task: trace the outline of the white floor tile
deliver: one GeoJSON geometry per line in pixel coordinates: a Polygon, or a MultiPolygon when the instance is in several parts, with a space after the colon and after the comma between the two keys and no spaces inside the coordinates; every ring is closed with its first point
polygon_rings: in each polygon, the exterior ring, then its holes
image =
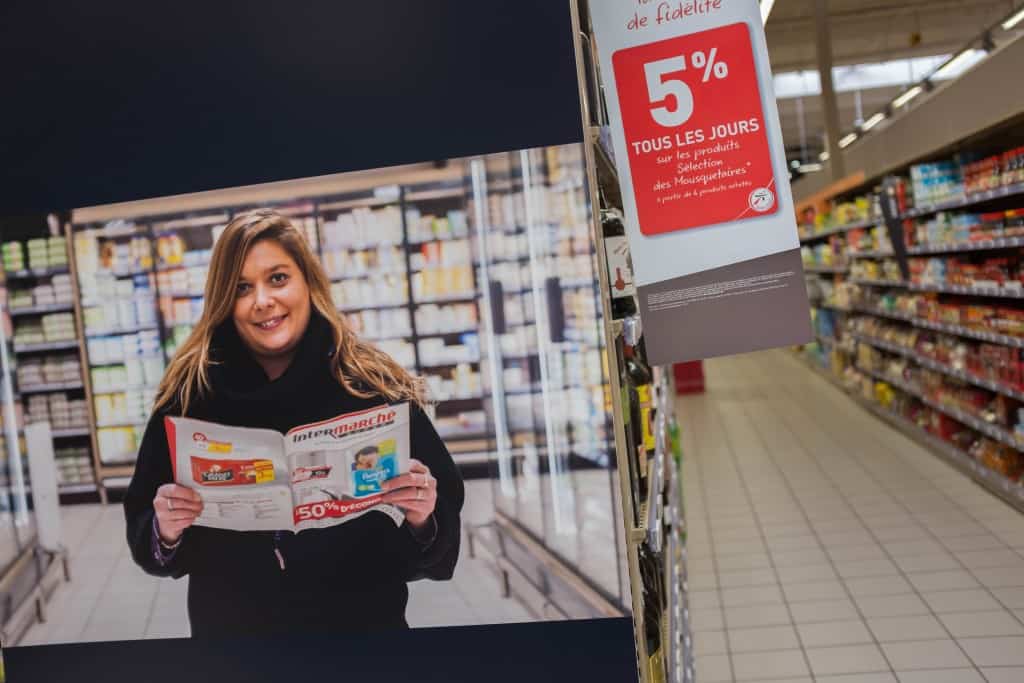
{"type": "Polygon", "coordinates": [[[732,655],[732,662],[734,674],[736,681],[749,681],[757,679],[803,676],[809,673],[803,652],[798,649],[785,651],[778,651],[762,653],[741,653],[732,655]]]}
{"type": "Polygon", "coordinates": [[[771,585],[767,586],[752,586],[721,589],[722,602],[725,607],[735,607],[766,604],[783,604],[783,595],[778,585],[771,585]]]}
{"type": "Polygon", "coordinates": [[[897,672],[899,683],[985,683],[985,679],[973,668],[961,668],[959,669],[904,671],[897,672]]]}
{"type": "Polygon", "coordinates": [[[1024,667],[983,667],[981,670],[987,680],[988,683],[1019,683],[1024,680],[1024,667]]]}
{"type": "Polygon", "coordinates": [[[907,594],[914,592],[913,588],[902,576],[892,576],[853,578],[845,581],[846,585],[854,597],[867,596],[881,596],[907,594]]]}
{"type": "Polygon", "coordinates": [[[725,608],[725,623],[730,630],[763,626],[784,625],[791,623],[789,610],[783,605],[759,605],[745,607],[725,608]]]}
{"type": "Polygon", "coordinates": [[[931,614],[928,607],[917,595],[902,595],[900,596],[873,596],[856,598],[857,605],[866,618],[918,616],[931,614]]]}
{"type": "Polygon", "coordinates": [[[878,646],[871,644],[821,648],[810,648],[806,650],[813,674],[817,677],[832,675],[877,672],[886,672],[890,669],[878,646]]]}
{"type": "Polygon", "coordinates": [[[1003,609],[997,611],[975,612],[967,612],[940,614],[939,618],[953,636],[957,638],[999,636],[1009,636],[1024,635],[1024,626],[1009,612],[1003,609]]]}
{"type": "Polygon", "coordinates": [[[801,647],[794,626],[788,625],[751,628],[739,628],[729,630],[728,635],[729,649],[734,653],[758,652],[797,649],[801,647]]]}
{"type": "Polygon", "coordinates": [[[798,624],[810,624],[821,622],[851,620],[859,619],[856,609],[850,599],[815,602],[795,603],[790,605],[794,620],[798,624]]]}
{"type": "Polygon", "coordinates": [[[867,622],[870,629],[879,642],[892,642],[922,640],[930,640],[948,638],[948,634],[941,623],[934,617],[930,615],[923,615],[919,616],[911,616],[868,618],[867,622]]]}
{"type": "Polygon", "coordinates": [[[897,672],[906,670],[955,668],[972,667],[971,663],[964,655],[953,640],[914,641],[887,643],[881,645],[887,658],[897,672]]]}
{"type": "Polygon", "coordinates": [[[966,638],[957,640],[976,666],[983,667],[1016,666],[1024,666],[1024,636],[1010,637],[966,638]]]}
{"type": "Polygon", "coordinates": [[[695,657],[700,658],[710,655],[726,654],[728,650],[726,639],[726,635],[724,631],[705,631],[692,634],[694,653],[695,657]]]}
{"type": "Polygon", "coordinates": [[[848,597],[847,591],[839,580],[820,582],[782,584],[785,597],[789,603],[809,602],[844,599],[848,597]]]}
{"type": "Polygon", "coordinates": [[[967,572],[963,570],[951,570],[942,572],[916,572],[908,575],[909,580],[917,591],[924,592],[969,589],[980,587],[979,583],[967,572]]]}
{"type": "Polygon", "coordinates": [[[870,673],[850,674],[835,676],[819,676],[815,678],[816,683],[898,683],[897,679],[892,673],[886,672],[870,673]]]}
{"type": "Polygon", "coordinates": [[[966,590],[948,591],[926,593],[922,596],[935,613],[954,612],[973,612],[1002,609],[999,604],[987,591],[980,589],[970,589],[966,590]]]}
{"type": "Polygon", "coordinates": [[[864,622],[859,620],[830,622],[807,624],[798,624],[798,629],[803,647],[810,648],[873,643],[874,639],[864,622]]]}
{"type": "Polygon", "coordinates": [[[728,655],[710,655],[701,658],[695,661],[695,674],[696,680],[708,683],[732,683],[734,680],[732,673],[731,663],[728,655]]]}

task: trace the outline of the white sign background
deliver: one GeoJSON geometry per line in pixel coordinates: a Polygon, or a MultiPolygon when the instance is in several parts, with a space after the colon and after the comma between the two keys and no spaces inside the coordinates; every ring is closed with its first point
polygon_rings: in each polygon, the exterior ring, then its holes
{"type": "MultiPolygon", "coordinates": [[[[757,0],[719,0],[719,9],[657,24],[655,20],[660,5],[662,15],[680,6],[713,5],[715,0],[678,0],[671,2],[628,0],[589,0],[589,5],[598,53],[626,219],[626,230],[634,266],[636,285],[642,286],[798,248],[799,242],[769,59],[757,0]],[[765,123],[775,178],[775,188],[779,209],[773,214],[648,237],[640,232],[612,60],[612,55],[619,50],[736,23],[745,22],[750,30],[765,123]],[[648,17],[647,27],[631,30],[626,27],[635,14],[648,17]]],[[[694,107],[714,107],[714,102],[697,100],[694,107]]]]}

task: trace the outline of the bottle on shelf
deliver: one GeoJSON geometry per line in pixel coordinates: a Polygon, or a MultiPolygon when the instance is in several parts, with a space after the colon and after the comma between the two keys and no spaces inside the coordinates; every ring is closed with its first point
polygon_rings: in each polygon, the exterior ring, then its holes
{"type": "Polygon", "coordinates": [[[602,209],[600,213],[612,299],[611,310],[614,320],[637,315],[636,295],[632,265],[622,217],[615,209],[602,209]]]}
{"type": "Polygon", "coordinates": [[[626,368],[636,392],[638,401],[637,409],[640,444],[644,452],[644,457],[649,459],[654,455],[656,444],[654,426],[653,378],[650,370],[646,365],[637,355],[634,348],[628,345],[624,345],[624,355],[626,362],[626,368]]]}

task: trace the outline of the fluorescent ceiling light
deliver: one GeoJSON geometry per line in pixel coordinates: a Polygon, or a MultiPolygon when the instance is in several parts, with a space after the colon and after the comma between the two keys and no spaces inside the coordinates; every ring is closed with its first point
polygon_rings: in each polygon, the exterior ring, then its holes
{"type": "Polygon", "coordinates": [[[1013,28],[1024,20],[1024,9],[1023,8],[1002,22],[1002,28],[1005,30],[1009,30],[1013,28]]]}
{"type": "Polygon", "coordinates": [[[819,156],[819,160],[822,162],[828,161],[830,157],[830,153],[826,151],[822,152],[819,156]]]}
{"type": "Polygon", "coordinates": [[[761,16],[762,20],[762,24],[765,25],[772,10],[776,0],[761,0],[760,5],[761,16]]]}
{"type": "Polygon", "coordinates": [[[803,173],[809,173],[820,172],[823,168],[822,164],[818,163],[811,163],[807,164],[799,165],[798,170],[803,173]]]}
{"type": "Polygon", "coordinates": [[[859,136],[855,133],[851,133],[840,139],[839,144],[840,148],[845,148],[854,142],[859,136]]]}
{"type": "Polygon", "coordinates": [[[948,62],[937,71],[935,72],[934,77],[940,79],[952,72],[969,60],[973,55],[972,50],[965,50],[948,62]]]}
{"type": "Polygon", "coordinates": [[[923,87],[919,85],[916,85],[905,92],[895,99],[892,104],[895,109],[903,106],[923,92],[923,87]]]}
{"type": "Polygon", "coordinates": [[[885,119],[885,114],[881,112],[874,115],[862,124],[862,130],[866,131],[870,130],[874,127],[879,123],[885,119]]]}

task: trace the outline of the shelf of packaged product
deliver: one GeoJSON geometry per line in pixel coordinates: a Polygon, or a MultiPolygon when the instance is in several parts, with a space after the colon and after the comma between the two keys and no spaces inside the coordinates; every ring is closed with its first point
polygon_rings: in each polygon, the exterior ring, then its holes
{"type": "Polygon", "coordinates": [[[945,253],[953,253],[1003,249],[1024,247],[1024,237],[1001,238],[942,244],[925,244],[907,248],[907,254],[914,255],[945,253]]]}
{"type": "Polygon", "coordinates": [[[163,355],[149,355],[145,356],[132,357],[118,360],[101,362],[90,362],[90,369],[124,365],[127,360],[135,360],[142,362],[149,360],[163,360],[163,355]]]}
{"type": "Polygon", "coordinates": [[[1015,337],[1006,335],[975,330],[961,326],[935,322],[917,318],[907,319],[915,326],[942,332],[958,336],[962,336],[992,343],[1005,345],[1015,348],[1024,348],[1024,338],[1015,337]]]}
{"type": "Polygon", "coordinates": [[[136,456],[132,454],[131,463],[109,464],[102,464],[100,467],[100,475],[103,479],[131,477],[134,473],[136,456]]]}
{"type": "Polygon", "coordinates": [[[102,390],[93,390],[92,394],[95,396],[122,394],[128,391],[155,391],[158,387],[155,385],[124,385],[124,386],[112,389],[102,390]]]}
{"type": "Polygon", "coordinates": [[[533,386],[505,388],[503,392],[507,395],[534,394],[542,391],[542,386],[538,384],[533,386]]]}
{"type": "Polygon", "coordinates": [[[51,430],[51,436],[54,438],[76,438],[88,436],[90,435],[90,431],[88,427],[82,427],[63,429],[55,429],[51,430]]]}
{"type": "Polygon", "coordinates": [[[826,302],[820,302],[811,305],[821,308],[844,313],[850,313],[854,311],[854,309],[847,307],[843,307],[832,303],[826,302]]]}
{"type": "Polygon", "coordinates": [[[83,388],[83,384],[80,380],[76,382],[58,383],[53,383],[23,387],[19,387],[19,394],[24,395],[55,392],[58,391],[79,389],[83,388]]]}
{"type": "Polygon", "coordinates": [[[481,297],[475,293],[466,293],[464,294],[454,295],[446,297],[427,298],[423,299],[416,298],[414,301],[415,305],[430,304],[458,303],[469,302],[474,302],[481,297]]]}
{"type": "Polygon", "coordinates": [[[918,353],[910,349],[864,335],[853,333],[851,336],[859,341],[874,347],[897,354],[914,361],[923,367],[960,380],[1024,402],[1024,393],[1010,386],[983,378],[970,373],[953,368],[946,364],[918,353]]]}
{"type": "Polygon", "coordinates": [[[328,280],[332,283],[351,281],[360,281],[379,277],[398,276],[406,276],[407,272],[403,269],[388,269],[371,272],[332,277],[328,280]]]}
{"type": "MultiPolygon", "coordinates": [[[[419,248],[427,244],[437,243],[458,242],[467,241],[470,239],[469,235],[461,236],[453,236],[447,237],[433,237],[429,239],[408,242],[407,247],[414,251],[419,251],[419,248]]],[[[467,264],[456,264],[459,265],[469,265],[467,264]]]]}
{"type": "Polygon", "coordinates": [[[208,268],[210,264],[209,259],[192,263],[168,264],[159,264],[154,268],[158,272],[165,272],[191,268],[208,268]]]}
{"type": "Polygon", "coordinates": [[[434,369],[452,368],[461,365],[466,365],[477,366],[481,363],[480,359],[464,359],[464,360],[437,362],[420,362],[420,368],[425,370],[434,369]]]}
{"type": "Polygon", "coordinates": [[[417,338],[421,339],[454,337],[466,334],[478,334],[480,329],[473,327],[475,328],[468,328],[445,331],[421,332],[417,332],[417,338]]]}
{"type": "Polygon", "coordinates": [[[74,311],[73,304],[67,303],[54,304],[15,308],[9,309],[9,314],[13,317],[74,311]]]}
{"type": "Polygon", "coordinates": [[[87,493],[93,493],[97,492],[97,487],[95,483],[82,483],[78,484],[58,484],[58,494],[69,495],[87,493]]]}
{"type": "Polygon", "coordinates": [[[481,394],[476,394],[467,396],[456,396],[445,398],[435,398],[435,405],[439,407],[444,406],[447,411],[456,412],[479,409],[479,403],[485,397],[481,394]]]}
{"type": "Polygon", "coordinates": [[[69,273],[69,267],[57,267],[59,268],[37,269],[28,269],[12,271],[6,271],[4,275],[6,280],[20,280],[42,278],[60,274],[65,274],[69,273]]]}
{"type": "Polygon", "coordinates": [[[939,284],[910,283],[908,287],[911,291],[920,291],[967,295],[997,298],[1024,299],[1024,290],[1013,290],[997,287],[986,287],[939,284]]]}
{"type": "Polygon", "coordinates": [[[913,321],[913,316],[897,311],[888,311],[881,309],[863,306],[855,306],[852,310],[855,312],[869,315],[907,322],[913,321]]]}
{"type": "Polygon", "coordinates": [[[936,213],[946,210],[951,209],[968,207],[997,199],[1012,197],[1024,194],[1024,183],[1019,183],[951,199],[946,201],[912,208],[903,213],[901,218],[905,219],[918,217],[936,213]]]}
{"type": "Polygon", "coordinates": [[[871,259],[888,258],[892,258],[896,255],[891,251],[849,251],[848,254],[851,258],[871,259]]]}
{"type": "Polygon", "coordinates": [[[186,298],[193,299],[200,299],[204,298],[204,294],[200,293],[193,293],[178,291],[161,291],[159,294],[160,297],[184,299],[186,298]]]}
{"type": "Polygon", "coordinates": [[[78,348],[79,342],[76,338],[69,340],[64,340],[20,345],[15,343],[14,348],[14,353],[31,353],[70,349],[78,348]]]}
{"type": "Polygon", "coordinates": [[[345,307],[338,307],[338,311],[345,313],[357,313],[368,310],[378,310],[402,308],[406,308],[410,305],[409,302],[403,302],[399,303],[393,303],[375,304],[345,307]]]}
{"type": "Polygon", "coordinates": [[[827,274],[845,274],[849,272],[849,266],[831,266],[809,265],[804,265],[804,269],[806,273],[827,274]]]}
{"type": "MultiPolygon", "coordinates": [[[[815,372],[843,391],[860,406],[932,451],[994,493],[1019,511],[1024,512],[1024,487],[1012,482],[998,473],[989,469],[953,445],[932,434],[925,429],[863,397],[858,393],[847,388],[827,371],[816,364],[808,358],[800,357],[801,361],[815,372]]],[[[896,386],[900,384],[879,374],[867,373],[875,378],[896,386]]]]}
{"type": "Polygon", "coordinates": [[[611,150],[610,141],[610,131],[609,127],[590,126],[588,132],[595,149],[597,150],[596,159],[598,163],[598,168],[614,180],[614,187],[619,187],[617,170],[614,159],[614,154],[611,150]]]}
{"type": "Polygon", "coordinates": [[[116,297],[106,300],[96,300],[84,298],[81,301],[82,308],[98,307],[113,303],[126,303],[148,302],[153,300],[156,296],[156,291],[147,291],[146,293],[140,294],[134,294],[131,296],[124,296],[116,297]]]}
{"type": "Polygon", "coordinates": [[[105,330],[97,330],[87,331],[84,336],[87,338],[93,338],[110,336],[127,335],[145,331],[155,331],[159,329],[157,325],[146,325],[130,328],[120,328],[105,330]]]}
{"type": "Polygon", "coordinates": [[[988,423],[981,418],[953,406],[948,406],[927,396],[919,389],[905,382],[895,380],[884,374],[858,367],[863,372],[877,378],[890,383],[909,394],[916,396],[926,405],[949,416],[967,426],[992,439],[1017,450],[1024,451],[1024,444],[1018,441],[1011,431],[988,423]]]}
{"type": "Polygon", "coordinates": [[[875,225],[879,222],[871,219],[848,224],[827,229],[817,233],[801,235],[800,240],[801,244],[807,243],[827,238],[831,236],[858,229],[864,229],[875,225]]]}
{"type": "Polygon", "coordinates": [[[98,423],[96,425],[97,429],[114,428],[112,429],[125,428],[145,427],[147,423],[144,421],[133,422],[129,421],[129,422],[98,423]]]}
{"type": "Polygon", "coordinates": [[[904,288],[908,285],[901,280],[885,280],[877,279],[855,278],[851,278],[850,282],[854,284],[866,286],[889,287],[895,287],[904,288]]]}

